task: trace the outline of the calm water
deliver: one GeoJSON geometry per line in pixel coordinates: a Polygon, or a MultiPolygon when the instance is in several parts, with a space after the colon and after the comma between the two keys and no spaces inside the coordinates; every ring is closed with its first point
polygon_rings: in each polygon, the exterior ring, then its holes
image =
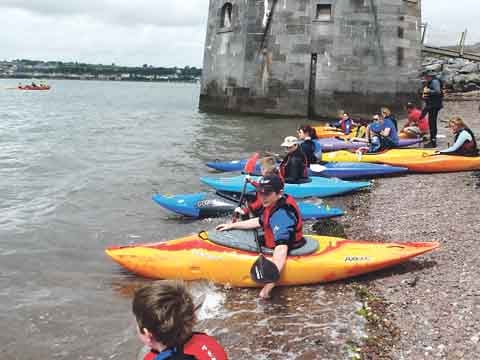
{"type": "MultiPolygon", "coordinates": [[[[155,193],[186,193],[205,189],[197,179],[208,172],[204,164],[207,160],[246,157],[254,151],[267,149],[278,151],[282,137],[293,133],[300,120],[200,114],[197,110],[199,86],[190,84],[168,84],[55,81],[50,92],[29,92],[8,90],[16,81],[0,80],[0,296],[1,313],[0,359],[135,359],[140,348],[136,338],[130,308],[132,291],[145,281],[122,270],[104,255],[104,248],[110,245],[171,239],[212,227],[223,219],[192,221],[176,218],[163,211],[149,199],[155,193]]],[[[316,359],[347,358],[349,340],[358,340],[362,335],[363,321],[355,312],[359,305],[341,283],[323,286],[286,288],[280,290],[274,302],[268,305],[257,300],[257,290],[227,289],[213,284],[197,282],[191,285],[196,297],[206,297],[197,327],[214,335],[225,345],[232,359],[316,359]]]]}

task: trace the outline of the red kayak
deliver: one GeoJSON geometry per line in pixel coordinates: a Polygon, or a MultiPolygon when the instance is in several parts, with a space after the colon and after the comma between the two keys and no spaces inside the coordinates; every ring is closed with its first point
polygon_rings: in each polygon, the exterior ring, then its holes
{"type": "Polygon", "coordinates": [[[18,89],[21,90],[49,90],[50,88],[50,86],[35,86],[28,85],[24,86],[18,86],[18,89]]]}

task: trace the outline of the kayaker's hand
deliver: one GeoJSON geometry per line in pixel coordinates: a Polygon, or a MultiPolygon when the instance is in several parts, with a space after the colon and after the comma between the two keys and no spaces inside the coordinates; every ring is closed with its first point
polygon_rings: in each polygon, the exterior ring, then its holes
{"type": "Polygon", "coordinates": [[[243,216],[245,215],[245,211],[242,208],[238,207],[236,208],[235,208],[234,212],[239,214],[239,215],[243,216]]]}
{"type": "Polygon", "coordinates": [[[251,178],[250,174],[246,174],[245,177],[245,181],[249,183],[251,182],[251,178]]]}
{"type": "Polygon", "coordinates": [[[226,231],[231,229],[232,228],[232,224],[221,224],[217,225],[215,229],[218,231],[226,231]]]}

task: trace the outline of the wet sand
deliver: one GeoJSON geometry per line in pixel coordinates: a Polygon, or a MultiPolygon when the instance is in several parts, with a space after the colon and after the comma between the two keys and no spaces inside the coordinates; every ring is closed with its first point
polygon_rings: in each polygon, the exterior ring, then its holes
{"type": "MultiPolygon", "coordinates": [[[[360,278],[354,283],[366,286],[371,296],[379,298],[382,305],[377,310],[379,318],[369,328],[370,340],[363,345],[363,359],[478,359],[480,352],[480,246],[480,178],[475,172],[413,175],[376,180],[373,191],[351,199],[349,214],[340,221],[347,226],[346,233],[349,238],[385,241],[438,241],[441,245],[440,249],[419,259],[393,269],[388,277],[384,271],[381,277],[376,275],[360,278]]],[[[439,134],[446,134],[447,138],[439,139],[439,147],[443,148],[454,142],[445,122],[452,115],[461,115],[476,134],[480,134],[479,101],[446,102],[444,110],[440,113],[439,134]]]]}

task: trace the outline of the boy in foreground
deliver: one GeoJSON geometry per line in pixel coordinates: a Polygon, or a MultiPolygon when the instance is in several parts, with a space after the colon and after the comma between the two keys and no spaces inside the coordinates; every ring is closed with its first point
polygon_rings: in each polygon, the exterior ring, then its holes
{"type": "Polygon", "coordinates": [[[135,293],[132,306],[132,310],[136,318],[138,335],[143,344],[152,349],[144,358],[144,360],[227,360],[227,356],[223,348],[214,338],[202,333],[193,332],[193,327],[195,323],[195,308],[192,297],[181,282],[171,281],[159,281],[141,288],[135,293]]]}

